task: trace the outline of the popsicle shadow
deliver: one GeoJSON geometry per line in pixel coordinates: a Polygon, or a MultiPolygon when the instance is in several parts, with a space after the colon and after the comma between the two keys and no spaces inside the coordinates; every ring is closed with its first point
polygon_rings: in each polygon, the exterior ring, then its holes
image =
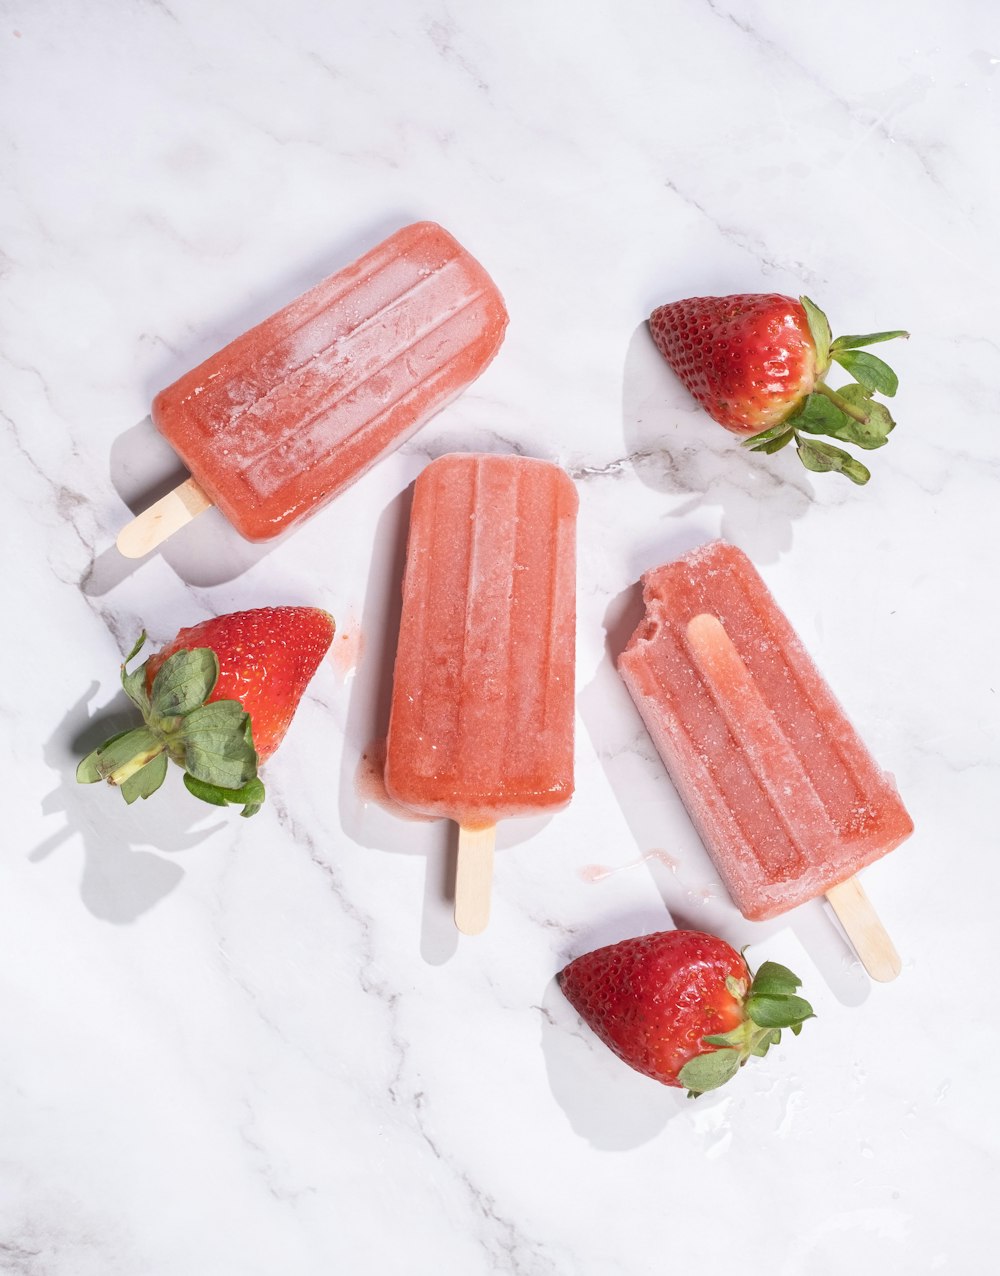
{"type": "Polygon", "coordinates": [[[606,652],[591,681],[578,696],[578,707],[639,853],[625,861],[650,873],[663,902],[678,926],[715,933],[737,948],[760,944],[773,935],[790,930],[815,963],[834,995],[844,1005],[859,1005],[870,995],[871,984],[851,947],[821,901],[814,901],[767,922],[748,922],[733,905],[704,846],[668,776],[614,665],[643,613],[640,585],[634,584],[612,600],[605,613],[606,652]],[[608,720],[622,723],[620,738],[608,739],[608,720]],[[608,708],[617,702],[618,710],[612,719],[608,708]]]}
{"type": "Polygon", "coordinates": [[[637,477],[647,486],[684,500],[670,510],[671,517],[681,520],[703,505],[721,508],[721,536],[738,544],[758,563],[773,562],[792,547],[794,522],[808,512],[814,492],[806,472],[789,449],[767,458],[742,448],[739,438],[714,423],[692,398],[658,353],[644,321],[634,332],[625,359],[622,396],[623,429],[628,455],[637,477]]]}
{"type": "Polygon", "coordinates": [[[56,786],[42,802],[45,815],[63,814],[66,820],[61,828],[40,842],[29,853],[29,859],[37,864],[79,837],[83,842],[84,860],[80,885],[81,900],[93,917],[116,924],[133,923],[179,885],[185,870],[162,855],[137,848],[141,842],[168,854],[194,848],[221,825],[191,827],[195,819],[206,816],[192,806],[187,825],[182,822],[186,808],[163,793],[129,808],[104,785],[79,785],[74,777],[77,761],[113,733],[135,725],[136,713],[122,692],[107,708],[94,713],[90,708],[100,688],[95,681],[83,692],[43,747],[43,758],[57,778],[56,786]]]}
{"type": "MultiPolygon", "coordinates": [[[[113,544],[96,558],[81,582],[81,588],[87,596],[104,596],[156,555],[168,562],[181,580],[192,586],[211,586],[234,580],[270,554],[284,540],[283,536],[259,545],[244,540],[217,509],[209,508],[142,559],[127,559],[113,544]]],[[[123,434],[112,444],[110,462],[112,482],[121,498],[133,515],[139,514],[189,476],[148,418],[123,434]]]]}
{"type": "Polygon", "coordinates": [[[393,667],[401,613],[401,588],[412,494],[412,483],[387,505],[377,523],[361,621],[364,646],[351,686],[339,789],[340,818],[342,827],[356,843],[382,851],[425,856],[426,864],[422,905],[420,951],[426,962],[442,965],[457,949],[457,937],[449,906],[448,883],[452,880],[457,842],[445,821],[426,822],[404,819],[404,812],[390,809],[387,799],[379,800],[378,783],[381,763],[378,755],[385,738],[391,699],[393,667]]]}

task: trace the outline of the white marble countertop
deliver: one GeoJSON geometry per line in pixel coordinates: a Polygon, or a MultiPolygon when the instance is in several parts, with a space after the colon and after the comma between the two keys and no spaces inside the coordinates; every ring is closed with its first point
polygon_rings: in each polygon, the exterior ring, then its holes
{"type": "Polygon", "coordinates": [[[995,980],[997,729],[998,340],[996,323],[1000,32],[991,0],[818,5],[706,0],[494,4],[11,0],[0,7],[0,443],[3,450],[5,829],[0,867],[0,1271],[18,1276],[244,1276],[324,1274],[651,1276],[705,1259],[775,1276],[965,1272],[998,1240],[995,980]],[[363,797],[358,761],[384,726],[408,487],[430,456],[465,448],[522,451],[560,461],[580,483],[577,796],[563,814],[502,828],[491,927],[478,939],[457,937],[446,898],[452,834],[447,825],[402,823],[363,797]],[[746,924],[725,897],[611,664],[644,570],[720,533],[750,553],[911,810],[917,833],[863,877],[905,966],[895,984],[871,984],[820,902],[764,925],[746,924]],[[505,294],[512,320],[501,354],[473,389],[297,533],[265,547],[245,544],[213,510],[137,565],[112,548],[118,527],[181,472],[147,416],[154,391],[403,222],[438,219],[485,263],[505,294]],[[271,801],[254,820],[198,806],[176,781],[136,808],[73,780],[75,761],[122,708],[116,665],[143,625],[157,642],[210,613],[279,602],[318,603],[335,613],[341,633],[267,774],[271,801]],[[654,304],[699,292],[808,291],[841,332],[904,326],[896,430],[867,488],[749,455],[695,407],[654,351],[643,321],[654,304]],[[819,1017],[722,1091],[693,1102],[626,1069],[582,1027],[553,980],[568,959],[602,942],[674,924],[697,925],[798,971],[819,1017]]]}

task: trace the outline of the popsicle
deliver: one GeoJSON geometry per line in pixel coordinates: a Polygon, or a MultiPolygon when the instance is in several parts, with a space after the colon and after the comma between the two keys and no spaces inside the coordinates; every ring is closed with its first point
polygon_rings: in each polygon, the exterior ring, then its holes
{"type": "Polygon", "coordinates": [[[193,475],[122,530],[117,543],[125,556],[140,557],[210,504],[217,505],[241,535],[252,541],[269,540],[314,512],[415,432],[427,419],[462,392],[490,363],[502,342],[508,318],[503,299],[487,272],[452,236],[435,223],[421,222],[401,229],[367,253],[225,347],[155,396],[151,416],[193,475]]]}
{"type": "Polygon", "coordinates": [[[716,541],[644,576],[645,615],[618,661],[619,670],[673,781],[735,903],[749,920],[765,920],[825,893],[871,975],[884,980],[899,974],[899,960],[854,874],[896,847],[912,832],[913,824],[890,778],[879,769],[749,559],[732,545],[716,541]]]}
{"type": "Polygon", "coordinates": [[[390,797],[415,811],[456,821],[460,827],[454,915],[460,930],[471,934],[483,930],[488,919],[495,826],[498,820],[541,813],[566,803],[572,796],[575,650],[575,540],[578,497],[572,480],[558,466],[541,460],[508,455],[450,454],[433,461],[419,476],[414,487],[386,754],[385,783],[390,797]]]}

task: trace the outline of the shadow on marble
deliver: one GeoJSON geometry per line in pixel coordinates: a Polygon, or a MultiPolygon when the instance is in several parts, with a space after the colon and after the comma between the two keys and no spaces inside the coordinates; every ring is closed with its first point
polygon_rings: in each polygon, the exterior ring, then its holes
{"type": "Polygon", "coordinates": [[[670,511],[670,518],[682,520],[703,505],[721,509],[720,536],[742,547],[758,565],[775,561],[792,547],[794,522],[806,514],[812,502],[812,490],[807,475],[795,457],[786,451],[767,458],[742,449],[739,438],[716,424],[696,404],[659,355],[644,321],[632,334],[624,365],[622,399],[623,428],[628,462],[642,484],[681,500],[670,511]]]}
{"type": "MultiPolygon", "coordinates": [[[[75,778],[76,762],[112,734],[135,725],[136,713],[123,693],[96,714],[90,707],[101,687],[94,681],[75,703],[43,748],[43,758],[58,780],[56,786],[41,803],[45,816],[65,815],[65,825],[30,850],[28,860],[37,864],[79,838],[83,844],[84,858],[80,886],[81,902],[95,918],[116,924],[132,924],[178,887],[185,870],[162,854],[154,854],[138,847],[150,845],[167,854],[193,849],[223,825],[204,825],[207,810],[192,799],[188,826],[177,823],[183,804],[155,798],[128,808],[117,793],[102,784],[79,785],[75,778]]],[[[173,783],[180,777],[176,768],[171,768],[173,783]]]]}
{"type": "Polygon", "coordinates": [[[867,999],[872,986],[852,948],[822,901],[813,901],[768,922],[747,922],[731,902],[709,856],[661,762],[614,664],[642,613],[640,587],[635,584],[612,600],[605,613],[606,652],[591,680],[578,695],[577,707],[635,843],[635,853],[624,863],[606,866],[613,872],[636,868],[649,873],[676,926],[715,933],[738,949],[760,943],[781,932],[790,931],[815,964],[834,995],[844,1005],[859,1005],[867,999]],[[634,730],[626,741],[608,741],[609,706],[616,706],[615,721],[634,722],[634,730]]]}

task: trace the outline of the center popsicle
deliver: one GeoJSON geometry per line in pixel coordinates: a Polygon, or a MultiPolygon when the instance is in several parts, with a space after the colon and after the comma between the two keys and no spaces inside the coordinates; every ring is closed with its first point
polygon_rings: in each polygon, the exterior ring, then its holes
{"type": "Polygon", "coordinates": [[[385,784],[390,797],[417,812],[451,819],[460,825],[455,921],[466,934],[481,931],[487,922],[494,827],[500,819],[535,814],[566,803],[572,795],[575,650],[575,532],[578,497],[571,479],[554,463],[515,456],[456,454],[440,457],[425,469],[415,484],[403,588],[403,604],[387,744],[385,784]]]}

